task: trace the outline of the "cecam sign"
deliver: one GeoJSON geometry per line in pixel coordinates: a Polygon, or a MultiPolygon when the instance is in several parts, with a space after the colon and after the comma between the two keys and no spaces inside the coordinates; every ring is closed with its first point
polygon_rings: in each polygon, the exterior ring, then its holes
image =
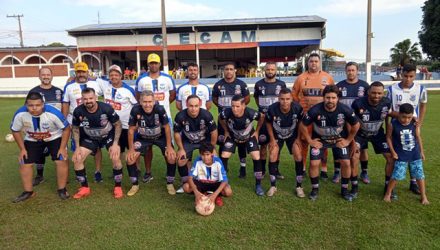
{"type": "MultiPolygon", "coordinates": [[[[202,32],[172,33],[167,36],[168,40],[168,44],[174,45],[178,45],[195,44],[196,39],[198,44],[221,43],[239,43],[256,42],[256,33],[255,29],[250,31],[234,31],[212,32],[202,32]]],[[[161,46],[163,42],[161,34],[154,34],[151,41],[155,46],[161,46]]]]}

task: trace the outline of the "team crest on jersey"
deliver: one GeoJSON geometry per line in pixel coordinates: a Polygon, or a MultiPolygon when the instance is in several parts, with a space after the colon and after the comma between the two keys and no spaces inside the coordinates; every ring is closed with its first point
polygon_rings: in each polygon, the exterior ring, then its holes
{"type": "Polygon", "coordinates": [[[385,119],[389,111],[388,107],[383,107],[381,113],[381,118],[382,120],[385,119]]]}
{"type": "Polygon", "coordinates": [[[60,90],[56,90],[55,92],[56,98],[59,102],[62,98],[62,95],[60,90]]]}
{"type": "Polygon", "coordinates": [[[322,85],[324,86],[328,85],[328,81],[327,77],[322,77],[321,82],[322,85]]]}
{"type": "Polygon", "coordinates": [[[205,120],[202,119],[200,122],[200,129],[202,130],[206,128],[206,125],[205,120]]]}
{"type": "Polygon", "coordinates": [[[160,125],[159,115],[158,114],[154,114],[154,117],[155,125],[158,125],[156,126],[160,125]]]}
{"type": "Polygon", "coordinates": [[[259,89],[261,91],[262,95],[265,95],[265,90],[267,89],[263,86],[260,86],[259,89]]]}
{"type": "Polygon", "coordinates": [[[246,117],[245,123],[248,124],[250,123],[250,120],[247,118],[246,117]]]}
{"type": "Polygon", "coordinates": [[[159,89],[165,89],[165,83],[160,83],[159,85],[159,89]]]}
{"type": "Polygon", "coordinates": [[[235,90],[234,94],[237,95],[241,95],[241,89],[240,85],[235,85],[235,90]]]}
{"type": "Polygon", "coordinates": [[[415,100],[416,102],[416,95],[410,95],[410,101],[414,102],[415,100]]]}
{"type": "Polygon", "coordinates": [[[339,126],[343,126],[345,122],[345,118],[344,114],[338,114],[337,119],[337,125],[339,126]]]}
{"type": "Polygon", "coordinates": [[[358,92],[358,97],[363,97],[365,93],[365,88],[363,87],[359,87],[358,92]]]}
{"type": "Polygon", "coordinates": [[[203,96],[203,91],[197,91],[197,95],[199,96],[203,96]]]}
{"type": "Polygon", "coordinates": [[[101,126],[103,126],[107,125],[108,121],[107,115],[105,114],[101,114],[100,118],[100,122],[101,126]]]}
{"type": "Polygon", "coordinates": [[[311,151],[311,155],[316,156],[318,156],[320,153],[320,149],[314,148],[312,148],[311,151]]]}
{"type": "Polygon", "coordinates": [[[135,141],[133,145],[134,147],[134,149],[140,149],[142,145],[141,142],[137,141],[135,141]]]}
{"type": "Polygon", "coordinates": [[[342,95],[343,97],[347,96],[347,91],[346,87],[343,87],[341,90],[342,95]]]}
{"type": "Polygon", "coordinates": [[[50,126],[48,122],[43,122],[41,125],[42,129],[48,130],[50,126]]]}
{"type": "Polygon", "coordinates": [[[279,85],[276,86],[275,95],[278,96],[281,90],[281,86],[279,85]]]}
{"type": "Polygon", "coordinates": [[[123,98],[121,94],[118,92],[117,93],[115,97],[115,99],[122,99],[123,98]]]}

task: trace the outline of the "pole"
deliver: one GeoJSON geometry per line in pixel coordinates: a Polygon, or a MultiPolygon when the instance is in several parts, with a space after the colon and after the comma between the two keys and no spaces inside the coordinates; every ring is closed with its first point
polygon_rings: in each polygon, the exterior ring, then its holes
{"type": "Polygon", "coordinates": [[[367,44],[366,53],[366,71],[365,69],[366,75],[366,81],[369,83],[371,83],[371,38],[372,40],[371,24],[372,0],[368,0],[367,20],[367,41],[366,46],[367,44]]]}
{"type": "Polygon", "coordinates": [[[7,18],[16,18],[18,19],[19,27],[20,44],[21,47],[24,47],[23,36],[22,28],[21,23],[21,18],[25,16],[22,14],[18,15],[7,15],[7,18]]]}
{"type": "Polygon", "coordinates": [[[168,59],[167,40],[166,22],[165,5],[165,0],[161,0],[161,6],[162,24],[162,32],[163,50],[163,69],[166,74],[170,73],[169,72],[168,59]]]}

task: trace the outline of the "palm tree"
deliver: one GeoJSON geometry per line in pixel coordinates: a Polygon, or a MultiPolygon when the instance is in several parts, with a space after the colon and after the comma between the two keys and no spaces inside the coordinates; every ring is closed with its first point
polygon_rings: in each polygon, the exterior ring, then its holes
{"type": "Polygon", "coordinates": [[[418,43],[415,43],[411,45],[411,41],[410,39],[406,39],[401,42],[397,43],[394,47],[390,49],[391,55],[391,60],[392,64],[397,65],[399,64],[402,65],[415,61],[420,60],[422,57],[421,53],[418,48],[418,43]]]}

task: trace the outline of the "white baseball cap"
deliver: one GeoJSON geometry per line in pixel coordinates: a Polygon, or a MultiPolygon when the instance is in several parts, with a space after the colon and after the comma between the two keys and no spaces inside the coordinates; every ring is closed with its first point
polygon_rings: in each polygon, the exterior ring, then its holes
{"type": "Polygon", "coordinates": [[[115,65],[111,65],[108,69],[109,74],[111,71],[116,71],[120,73],[121,75],[122,73],[122,72],[121,68],[117,65],[113,64],[115,65]]]}

